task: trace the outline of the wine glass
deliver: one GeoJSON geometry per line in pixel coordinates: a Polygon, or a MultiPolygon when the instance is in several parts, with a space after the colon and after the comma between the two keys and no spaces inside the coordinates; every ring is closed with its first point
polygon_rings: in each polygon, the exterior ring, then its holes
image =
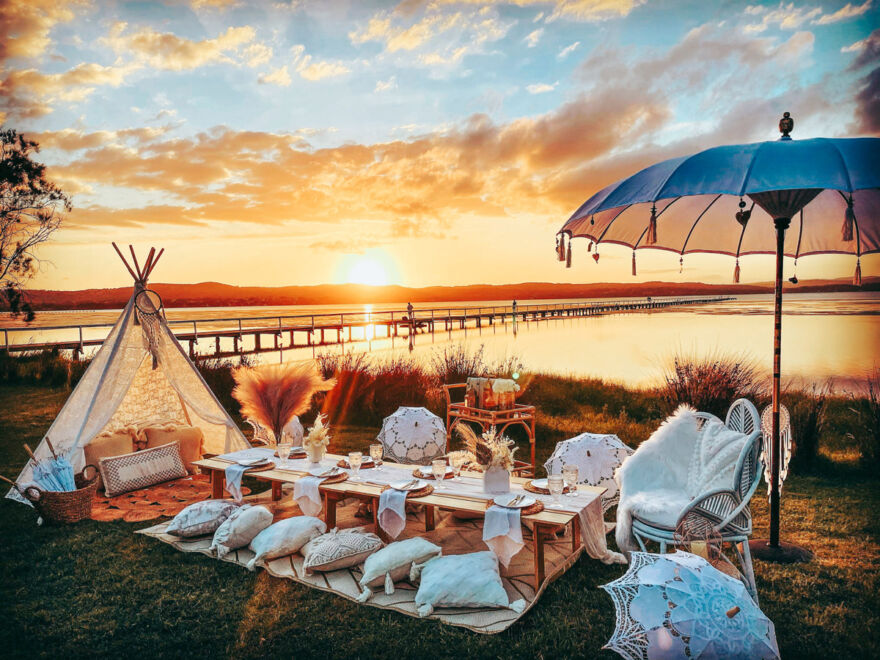
{"type": "Polygon", "coordinates": [[[553,474],[548,477],[548,488],[553,499],[553,506],[560,507],[560,497],[564,488],[564,477],[560,474],[553,474]]]}
{"type": "Polygon", "coordinates": [[[382,464],[382,460],[384,453],[384,449],[383,445],[379,443],[370,444],[369,451],[370,456],[373,460],[375,465],[378,466],[382,464]]]}
{"type": "Polygon", "coordinates": [[[562,473],[565,483],[569,490],[568,495],[572,497],[577,495],[579,473],[578,466],[574,464],[565,464],[563,467],[562,473]]]}
{"type": "Polygon", "coordinates": [[[450,463],[453,469],[454,477],[454,481],[460,482],[461,480],[460,472],[463,465],[465,461],[465,457],[461,455],[455,454],[450,457],[450,463]]]}
{"type": "Polygon", "coordinates": [[[281,460],[281,467],[287,467],[288,461],[292,448],[292,444],[287,436],[283,436],[283,441],[277,445],[277,449],[278,455],[281,460]]]}
{"type": "Polygon", "coordinates": [[[439,458],[432,461],[432,471],[434,478],[437,483],[435,487],[439,488],[446,475],[447,467],[446,458],[439,458]]]}
{"type": "Polygon", "coordinates": [[[362,463],[362,452],[355,451],[348,454],[348,462],[352,472],[351,481],[360,481],[359,470],[362,463]]]}

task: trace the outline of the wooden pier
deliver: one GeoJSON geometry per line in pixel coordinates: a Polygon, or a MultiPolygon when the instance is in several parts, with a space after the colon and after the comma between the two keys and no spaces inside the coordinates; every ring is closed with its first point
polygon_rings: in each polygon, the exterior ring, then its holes
{"type": "MultiPolygon", "coordinates": [[[[718,296],[604,300],[549,304],[528,304],[509,306],[415,309],[410,317],[406,310],[280,316],[202,319],[169,319],[168,323],[181,343],[187,346],[192,357],[224,357],[344,344],[404,336],[411,338],[420,333],[434,333],[511,324],[632,312],[641,312],[664,308],[724,302],[735,298],[718,296]]],[[[84,324],[80,325],[33,327],[0,327],[4,340],[3,350],[10,352],[25,352],[45,350],[69,350],[80,355],[86,348],[101,345],[106,337],[84,337],[99,328],[111,329],[112,324],[84,324]],[[11,342],[17,332],[34,334],[48,331],[69,333],[71,340],[36,342],[11,342]]]]}

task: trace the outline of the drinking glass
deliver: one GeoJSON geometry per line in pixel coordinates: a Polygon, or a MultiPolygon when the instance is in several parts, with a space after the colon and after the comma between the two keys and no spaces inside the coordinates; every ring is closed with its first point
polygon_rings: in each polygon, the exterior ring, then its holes
{"type": "Polygon", "coordinates": [[[548,477],[548,488],[553,499],[554,506],[560,506],[560,497],[564,488],[564,477],[560,474],[553,474],[548,477]]]}
{"type": "Polygon", "coordinates": [[[359,470],[362,463],[362,452],[355,451],[348,454],[348,461],[352,472],[351,481],[360,481],[359,470]]]}
{"type": "Polygon", "coordinates": [[[378,443],[374,444],[371,444],[369,448],[370,457],[373,459],[375,465],[377,466],[382,464],[382,460],[384,453],[384,448],[382,444],[378,443]]]}
{"type": "Polygon", "coordinates": [[[439,458],[432,461],[432,472],[436,482],[435,488],[440,488],[443,480],[444,480],[447,469],[446,458],[439,458]]]}
{"type": "Polygon", "coordinates": [[[291,452],[292,447],[292,443],[288,442],[283,442],[277,445],[278,456],[281,460],[281,467],[287,467],[288,460],[291,452]]]}
{"type": "Polygon", "coordinates": [[[562,473],[565,483],[569,490],[568,495],[572,497],[577,495],[579,473],[578,466],[573,464],[565,464],[563,467],[562,473]]]}
{"type": "Polygon", "coordinates": [[[453,455],[450,459],[450,463],[453,469],[454,477],[453,481],[461,482],[460,472],[463,465],[465,461],[465,457],[460,455],[453,455]]]}

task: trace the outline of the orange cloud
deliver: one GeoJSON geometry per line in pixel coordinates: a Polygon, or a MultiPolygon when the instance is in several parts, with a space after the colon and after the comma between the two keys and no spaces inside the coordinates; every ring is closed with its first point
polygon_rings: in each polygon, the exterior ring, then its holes
{"type": "MultiPolygon", "coordinates": [[[[132,33],[125,33],[128,26],[125,22],[117,22],[112,27],[109,34],[103,41],[119,54],[131,54],[155,68],[179,71],[193,69],[210,63],[223,62],[230,63],[234,61],[229,55],[233,54],[238,55],[239,48],[253,42],[256,32],[251,26],[230,27],[222,34],[215,38],[196,41],[180,37],[172,33],[158,32],[146,27],[132,33]]],[[[244,54],[249,61],[269,60],[264,52],[250,50],[244,54]]]]}
{"type": "Polygon", "coordinates": [[[88,6],[87,0],[3,0],[0,4],[0,62],[10,57],[35,57],[45,52],[51,43],[50,32],[57,24],[69,22],[74,18],[74,10],[88,6]]]}

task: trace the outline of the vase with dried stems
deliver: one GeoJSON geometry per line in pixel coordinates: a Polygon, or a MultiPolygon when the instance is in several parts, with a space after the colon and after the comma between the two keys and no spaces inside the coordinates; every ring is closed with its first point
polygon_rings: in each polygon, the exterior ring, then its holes
{"type": "Polygon", "coordinates": [[[480,436],[470,427],[465,424],[459,424],[456,429],[465,446],[464,452],[473,457],[475,462],[481,466],[484,471],[484,492],[492,494],[502,494],[510,491],[510,473],[514,466],[515,443],[502,434],[499,434],[494,426],[480,436]]]}
{"type": "Polygon", "coordinates": [[[298,363],[291,363],[253,367],[241,367],[233,373],[236,384],[232,394],[240,402],[242,415],[254,419],[270,431],[276,444],[280,440],[284,428],[294,416],[302,415],[309,410],[313,396],[317,393],[331,390],[336,384],[336,379],[324,380],[314,360],[298,363]]]}

